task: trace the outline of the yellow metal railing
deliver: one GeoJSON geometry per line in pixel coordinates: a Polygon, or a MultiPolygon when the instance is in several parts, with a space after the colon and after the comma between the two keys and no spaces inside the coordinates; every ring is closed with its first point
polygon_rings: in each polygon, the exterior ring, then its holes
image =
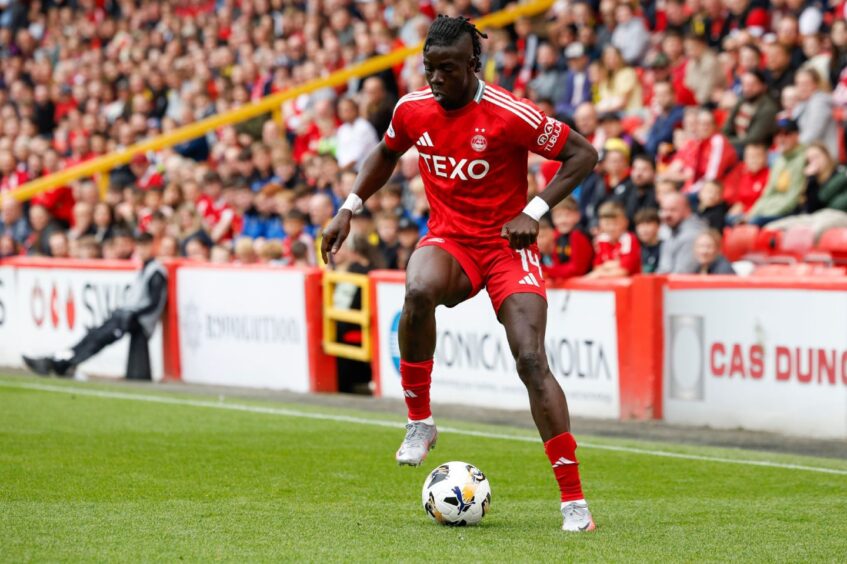
{"type": "Polygon", "coordinates": [[[325,270],[323,274],[323,301],[324,305],[323,326],[323,348],[325,353],[333,356],[366,362],[371,360],[370,320],[371,304],[369,277],[365,275],[325,270]],[[334,293],[338,284],[351,284],[358,287],[361,292],[361,308],[357,310],[336,308],[334,304],[334,293]],[[337,322],[343,322],[360,325],[362,338],[359,346],[337,342],[337,322]]]}
{"type": "MultiPolygon", "coordinates": [[[[21,202],[45,191],[68,184],[74,181],[106,172],[130,162],[135,155],[152,151],[157,151],[201,136],[218,128],[247,120],[269,112],[278,120],[280,106],[287,101],[322,88],[340,86],[352,78],[370,75],[397,65],[420,51],[423,44],[402,48],[385,55],[374,57],[354,66],[337,71],[325,77],[280,93],[270,95],[258,101],[181,127],[169,133],[139,142],[123,150],[91,160],[50,175],[28,182],[10,193],[21,202]]],[[[533,0],[508,9],[493,13],[475,20],[475,24],[481,29],[501,27],[509,24],[521,17],[535,15],[546,10],[553,4],[553,0],[533,0]]]]}

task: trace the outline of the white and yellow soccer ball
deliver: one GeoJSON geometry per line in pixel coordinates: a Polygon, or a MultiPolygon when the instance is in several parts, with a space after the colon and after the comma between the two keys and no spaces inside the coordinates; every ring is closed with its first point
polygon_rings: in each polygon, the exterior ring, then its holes
{"type": "Polygon", "coordinates": [[[489,482],[478,468],[465,462],[451,461],[440,465],[428,475],[423,485],[422,500],[424,509],[431,518],[440,524],[454,526],[477,525],[489,510],[491,501],[491,490],[489,482]]]}

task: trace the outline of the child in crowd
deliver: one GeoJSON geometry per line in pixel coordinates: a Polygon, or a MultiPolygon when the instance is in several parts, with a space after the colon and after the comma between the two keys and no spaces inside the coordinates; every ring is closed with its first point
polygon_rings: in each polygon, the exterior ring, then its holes
{"type": "Polygon", "coordinates": [[[379,237],[379,241],[378,248],[383,258],[387,268],[392,269],[398,268],[398,255],[400,250],[399,233],[399,217],[392,212],[386,211],[377,216],[376,221],[376,230],[379,237]]]}
{"type": "Polygon", "coordinates": [[[551,209],[552,226],[554,226],[552,248],[548,254],[542,252],[542,270],[546,277],[553,279],[565,279],[585,275],[590,270],[593,252],[590,240],[578,227],[581,219],[578,202],[570,196],[551,209]]]}
{"type": "Polygon", "coordinates": [[[410,258],[416,247],[419,240],[419,229],[417,224],[409,218],[402,218],[399,222],[398,240],[399,244],[398,255],[398,268],[405,270],[410,258]]]}
{"type": "Polygon", "coordinates": [[[591,278],[614,278],[630,276],[641,272],[641,259],[640,246],[637,238],[628,231],[628,223],[624,207],[618,201],[608,201],[601,205],[598,211],[599,221],[599,233],[595,239],[595,247],[594,270],[587,276],[591,278]]]}
{"type": "Polygon", "coordinates": [[[658,265],[660,255],[661,241],[659,237],[660,219],[657,210],[650,208],[644,208],[637,212],[634,219],[636,233],[641,249],[641,269],[643,273],[647,274],[656,272],[658,265]]]}
{"type": "Polygon", "coordinates": [[[282,256],[289,261],[293,261],[293,255],[292,248],[294,243],[299,241],[306,245],[307,251],[306,259],[308,263],[314,265],[315,263],[314,251],[315,247],[314,241],[310,235],[306,232],[306,227],[308,223],[308,217],[297,209],[291,209],[284,217],[284,222],[283,224],[286,235],[282,242],[282,256]]]}
{"type": "Polygon", "coordinates": [[[729,206],[723,197],[723,187],[721,183],[717,181],[706,181],[699,192],[698,195],[699,204],[698,209],[698,215],[708,223],[710,228],[722,232],[725,226],[726,216],[729,206]]]}

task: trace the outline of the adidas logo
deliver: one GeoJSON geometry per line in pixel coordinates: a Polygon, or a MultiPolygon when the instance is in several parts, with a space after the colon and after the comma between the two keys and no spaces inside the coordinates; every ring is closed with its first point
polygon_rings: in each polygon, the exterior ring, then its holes
{"type": "Polygon", "coordinates": [[[578,464],[574,461],[568,459],[564,457],[560,457],[551,467],[556,468],[562,466],[574,464],[578,464]]]}
{"type": "Polygon", "coordinates": [[[433,147],[434,145],[427,131],[423,133],[423,134],[416,143],[416,145],[427,147],[433,147]]]}
{"type": "Polygon", "coordinates": [[[417,398],[418,396],[411,390],[404,390],[404,396],[408,398],[417,398]]]}
{"type": "Polygon", "coordinates": [[[540,285],[534,275],[531,273],[525,276],[519,283],[521,285],[529,285],[533,286],[540,287],[540,285]]]}

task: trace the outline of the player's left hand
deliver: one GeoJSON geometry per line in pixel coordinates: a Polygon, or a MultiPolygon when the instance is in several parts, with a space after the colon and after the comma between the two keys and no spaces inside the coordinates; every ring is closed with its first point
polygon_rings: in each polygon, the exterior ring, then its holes
{"type": "Polygon", "coordinates": [[[522,212],[516,217],[504,225],[501,231],[501,236],[509,241],[510,247],[516,250],[525,248],[531,245],[536,241],[539,230],[539,225],[537,221],[522,212]]]}

